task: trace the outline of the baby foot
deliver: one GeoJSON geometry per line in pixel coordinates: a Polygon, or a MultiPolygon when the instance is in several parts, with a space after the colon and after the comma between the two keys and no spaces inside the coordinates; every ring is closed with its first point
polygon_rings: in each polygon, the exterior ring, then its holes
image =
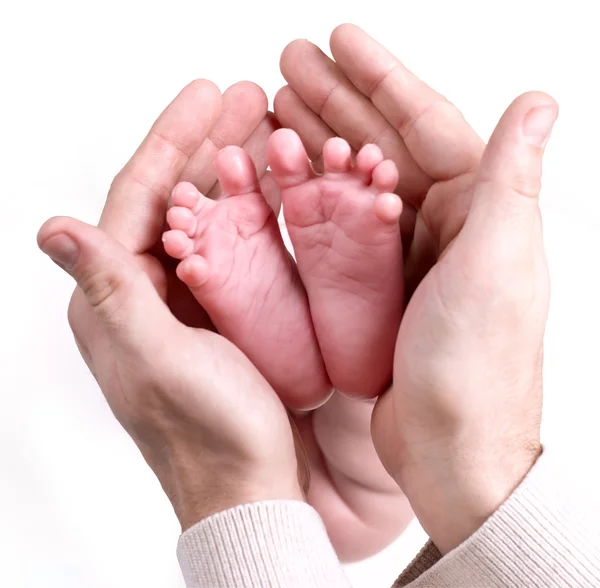
{"type": "Polygon", "coordinates": [[[204,197],[192,184],[182,183],[175,187],[172,195],[173,207],[167,212],[167,221],[171,229],[163,234],[165,251],[174,258],[182,260],[177,269],[177,275],[190,289],[197,300],[208,313],[219,332],[239,347],[257,367],[278,393],[284,403],[293,408],[304,409],[316,407],[328,398],[331,386],[328,380],[312,324],[306,294],[299,278],[295,264],[284,245],[275,215],[261,193],[254,165],[248,155],[239,147],[227,147],[218,155],[217,168],[220,183],[226,197],[218,202],[204,197]]]}
{"type": "Polygon", "coordinates": [[[403,263],[399,221],[402,207],[400,199],[392,193],[398,181],[398,172],[392,161],[384,161],[381,151],[374,145],[367,145],[356,155],[356,163],[352,166],[350,146],[342,138],[329,139],[323,150],[324,174],[319,176],[313,171],[299,137],[292,130],[282,129],[273,133],[268,146],[269,164],[281,191],[284,214],[300,274],[308,295],[313,322],[328,373],[334,387],[350,396],[373,397],[383,392],[391,380],[395,342],[401,319],[403,303],[403,263]]]}

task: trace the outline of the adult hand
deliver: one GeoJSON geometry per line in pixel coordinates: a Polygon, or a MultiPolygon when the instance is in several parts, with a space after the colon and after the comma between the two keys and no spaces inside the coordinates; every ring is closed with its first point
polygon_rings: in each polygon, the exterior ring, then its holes
{"type": "MultiPolygon", "coordinates": [[[[175,262],[165,256],[160,241],[170,190],[180,180],[192,181],[202,192],[218,197],[214,160],[219,148],[227,144],[243,145],[255,159],[259,175],[263,175],[266,165],[264,146],[276,123],[266,113],[266,99],[260,89],[249,83],[236,84],[221,97],[210,82],[200,81],[189,85],[164,112],[132,159],[115,179],[100,222],[100,228],[123,244],[124,248],[117,256],[128,254],[127,265],[134,259],[139,268],[130,268],[114,281],[113,288],[123,289],[119,280],[125,279],[128,271],[139,280],[144,280],[139,270],[151,280],[160,298],[164,299],[175,316],[188,326],[210,327],[208,318],[175,274],[175,262]]],[[[339,554],[346,559],[366,557],[359,535],[347,532],[354,528],[371,541],[370,549],[377,551],[395,537],[407,521],[405,501],[377,459],[369,435],[368,417],[357,419],[353,413],[334,405],[341,442],[327,455],[333,459],[325,464],[319,454],[307,451],[315,482],[310,491],[311,502],[326,519],[334,517],[336,532],[332,537],[339,554]],[[392,509],[400,523],[383,508],[380,517],[373,519],[367,506],[353,498],[362,494],[361,482],[347,484],[335,507],[338,486],[328,476],[336,477],[335,452],[346,446],[348,430],[355,431],[358,425],[362,444],[372,457],[373,466],[391,498],[400,494],[403,509],[392,509]]],[[[133,377],[125,360],[128,356],[114,353],[123,346],[112,342],[110,326],[99,319],[82,288],[76,288],[69,310],[69,318],[79,347],[91,370],[95,374],[118,417],[142,447],[147,446],[146,459],[154,466],[155,444],[146,429],[161,413],[156,407],[150,415],[135,403],[144,391],[138,389],[139,380],[125,381],[136,401],[132,406],[121,409],[120,370],[133,377]],[[131,419],[140,423],[138,428],[128,423],[131,419]]],[[[181,386],[171,391],[174,358],[162,360],[163,376],[153,368],[154,356],[138,346],[136,353],[145,353],[143,358],[133,357],[128,359],[141,375],[148,372],[145,382],[158,382],[147,387],[158,405],[183,407],[190,395],[199,394],[196,419],[200,417],[202,397],[209,393],[213,396],[218,383],[216,379],[186,393],[180,401],[175,395],[181,386]]],[[[205,465],[196,463],[197,467],[189,476],[186,499],[192,507],[180,506],[167,473],[156,471],[175,506],[184,528],[196,521],[209,510],[199,511],[195,502],[207,492],[194,479],[202,474],[205,465]]],[[[194,335],[182,331],[172,340],[173,353],[190,357],[196,355],[182,345],[183,338],[193,339],[192,347],[197,350],[199,366],[207,365],[202,360],[216,357],[216,350],[203,351],[202,345],[214,340],[225,355],[215,366],[226,366],[231,353],[222,340],[204,332],[202,342],[194,335]]],[[[286,449],[286,437],[278,443],[276,430],[272,438],[273,455],[256,453],[243,463],[247,465],[267,456],[273,465],[286,449]]],[[[222,483],[213,487],[232,505],[248,501],[239,493],[227,491],[227,484],[237,490],[231,476],[224,475],[222,483]]],[[[182,415],[176,409],[169,409],[162,417],[162,428],[177,427],[182,415]]],[[[203,447],[203,440],[192,435],[207,426],[207,422],[193,421],[189,433],[189,446],[203,447]]],[[[307,488],[308,470],[305,451],[296,452],[300,457],[299,476],[303,489],[307,488]]],[[[64,220],[44,228],[39,238],[46,244],[49,234],[72,226],[64,220]]],[[[239,423],[252,432],[259,411],[252,410],[247,414],[239,414],[239,423]]],[[[279,205],[266,173],[261,184],[274,209],[279,205]]],[[[303,419],[300,426],[306,439],[311,440],[312,415],[303,419]]],[[[262,422],[278,422],[273,408],[266,407],[262,422]]],[[[296,456],[288,456],[282,474],[296,467],[296,456]]],[[[112,296],[112,289],[102,292],[103,285],[92,284],[87,287],[100,291],[99,296],[112,296]]],[[[388,506],[378,485],[372,489],[379,503],[388,506]]],[[[270,490],[273,498],[277,492],[283,497],[288,487],[277,489],[277,484],[270,490]]],[[[333,410],[319,413],[319,422],[324,422],[333,410]]],[[[238,435],[239,444],[231,449],[233,454],[244,445],[238,435]]],[[[123,336],[133,323],[127,321],[122,328],[123,336]]],[[[158,439],[168,438],[156,425],[158,439]]],[[[152,332],[149,343],[157,343],[152,332]]],[[[246,440],[253,449],[251,435],[246,440]]],[[[230,416],[223,423],[230,424],[230,416]]]]}
{"type": "Polygon", "coordinates": [[[269,499],[302,499],[293,437],[286,411],[275,393],[245,356],[224,338],[207,330],[185,326],[174,317],[133,254],[99,229],[69,218],[54,218],[43,225],[37,238],[41,249],[73,276],[87,302],[95,324],[93,339],[78,331],[78,337],[86,346],[88,362],[115,416],[133,439],[165,490],[184,530],[211,514],[240,504],[269,499]]]}
{"type": "Polygon", "coordinates": [[[559,111],[554,101],[546,94],[532,93],[519,97],[505,113],[492,136],[476,173],[469,213],[457,236],[443,249],[439,260],[419,285],[407,307],[398,335],[392,390],[383,395],[376,406],[372,423],[375,445],[384,464],[403,489],[422,524],[442,553],[448,552],[470,536],[513,492],[540,455],[543,339],[549,304],[549,278],[542,237],[541,216],[538,204],[543,149],[559,111]]]}
{"type": "Polygon", "coordinates": [[[536,196],[541,148],[530,145],[521,130],[525,112],[536,104],[548,105],[552,115],[555,103],[545,95],[528,95],[515,104],[502,121],[480,169],[484,146],[454,106],[408,71],[396,58],[357,27],[343,24],[332,33],[331,47],[336,63],[307,41],[294,41],[283,53],[280,67],[290,85],[278,93],[274,108],[282,124],[293,127],[308,144],[317,165],[324,140],[338,133],[357,149],[367,142],[375,142],[401,169],[398,193],[418,214],[403,219],[410,292],[427,276],[408,308],[399,337],[393,390],[380,400],[372,425],[377,447],[386,466],[407,493],[418,516],[440,549],[446,552],[472,533],[518,484],[539,453],[539,419],[541,407],[541,343],[547,303],[547,279],[541,240],[536,196]],[[456,242],[469,244],[447,248],[462,228],[475,194],[490,192],[473,213],[469,231],[456,242]],[[516,345],[511,329],[524,327],[522,345],[516,345]],[[442,274],[444,281],[444,295],[434,295],[442,274]],[[426,275],[441,254],[441,260],[432,275],[426,275]],[[444,310],[441,304],[450,304],[448,291],[453,292],[453,305],[444,310]],[[482,209],[491,215],[487,222],[481,221],[482,209]],[[493,319],[497,303],[501,321],[493,319]],[[509,216],[494,228],[503,212],[509,216]],[[468,274],[462,264],[469,255],[468,274]],[[504,285],[493,278],[504,275],[504,285]],[[468,316],[463,320],[456,306],[468,316]],[[535,265],[536,275],[527,274],[535,265]],[[529,198],[518,195],[529,191],[529,198]]]}
{"type": "MultiPolygon", "coordinates": [[[[114,179],[98,226],[122,244],[126,249],[135,255],[144,269],[153,268],[150,274],[156,285],[166,297],[170,308],[176,316],[186,324],[201,327],[210,326],[210,322],[187,288],[175,276],[176,261],[165,255],[160,239],[164,228],[166,211],[172,188],[180,181],[189,181],[205,194],[217,199],[221,193],[216,176],[215,158],[220,149],[227,145],[239,145],[244,147],[255,161],[259,175],[263,180],[266,167],[266,141],[276,126],[275,119],[267,111],[267,100],[263,90],[249,82],[241,82],[229,88],[222,96],[214,84],[206,80],[198,80],[186,86],[155,122],[147,136],[131,159],[114,179]]],[[[83,354],[87,341],[94,338],[94,318],[80,290],[76,288],[69,310],[69,318],[83,354]],[[86,333],[86,341],[81,338],[79,333],[86,333]]],[[[271,183],[266,183],[267,193],[272,195],[271,183]]]]}
{"type": "MultiPolygon", "coordinates": [[[[332,32],[330,44],[334,62],[316,46],[305,40],[294,41],[284,49],[280,62],[281,70],[288,84],[279,91],[274,100],[275,114],[282,125],[293,129],[300,135],[315,166],[319,169],[323,144],[334,135],[344,137],[356,151],[368,143],[374,143],[398,166],[401,178],[397,190],[404,202],[401,225],[406,263],[407,292],[411,292],[436,261],[438,252],[458,230],[468,210],[475,173],[484,145],[456,108],[412,74],[389,52],[355,25],[341,25],[332,32]]],[[[355,520],[357,515],[375,519],[379,528],[385,519],[391,527],[385,541],[392,538],[394,523],[397,534],[401,517],[407,520],[404,496],[391,493],[388,477],[377,466],[369,425],[373,407],[367,403],[345,399],[344,411],[337,410],[337,426],[333,427],[330,406],[326,404],[312,416],[312,429],[299,426],[307,446],[311,463],[313,485],[329,486],[328,495],[340,494],[343,490],[331,472],[339,472],[338,479],[353,479],[359,497],[367,489],[380,497],[367,505],[345,492],[340,503],[357,505],[348,519],[355,520]],[[356,455],[372,455],[368,469],[357,463],[356,455]],[[399,518],[396,522],[390,518],[391,511],[399,518]],[[389,499],[397,503],[391,509],[389,499]]],[[[349,528],[348,520],[339,526],[340,514],[321,512],[332,537],[337,528],[349,528]]],[[[339,531],[342,545],[349,543],[351,534],[339,531]]],[[[320,497],[309,491],[309,502],[318,504],[320,497]]],[[[347,552],[355,553],[351,545],[347,552]]]]}
{"type": "MultiPolygon", "coordinates": [[[[172,291],[171,270],[152,255],[160,235],[170,190],[180,178],[192,181],[205,192],[216,192],[213,159],[222,143],[245,144],[264,172],[264,143],[273,125],[265,116],[266,102],[261,91],[251,84],[239,84],[222,97],[212,83],[200,81],[187,86],[159,118],[141,147],[114,182],[100,223],[102,230],[68,219],[52,219],[41,228],[38,239],[41,248],[77,280],[78,286],[71,303],[69,317],[78,345],[119,421],[131,435],[162,484],[184,529],[214,512],[242,503],[272,498],[301,498],[293,438],[286,411],[272,390],[240,351],[216,334],[182,325],[164,302],[172,291]]],[[[196,305],[185,306],[178,296],[173,300],[181,318],[191,323],[203,322],[196,305]]]]}
{"type": "Polygon", "coordinates": [[[400,178],[397,191],[404,203],[401,224],[406,261],[407,291],[411,292],[435,261],[439,252],[456,234],[467,212],[474,179],[474,173],[483,151],[484,144],[453,105],[407,70],[395,57],[355,25],[338,26],[331,35],[330,44],[335,63],[316,46],[305,40],[297,40],[288,45],[281,56],[281,70],[289,85],[280,90],[274,101],[275,113],[282,125],[296,130],[306,145],[308,152],[318,168],[323,144],[328,138],[338,135],[346,139],[356,151],[368,143],[377,143],[386,158],[392,159],[398,167],[400,178]]]}
{"type": "MultiPolygon", "coordinates": [[[[424,219],[416,215],[416,209],[438,211],[424,203],[452,196],[455,207],[449,211],[456,216],[464,215],[465,191],[484,144],[468,126],[460,114],[441,97],[399,66],[398,62],[357,27],[343,24],[332,33],[331,46],[336,62],[328,58],[319,48],[305,40],[293,41],[281,55],[281,70],[289,85],[279,90],[274,103],[276,116],[282,125],[293,129],[300,135],[317,170],[323,145],[331,136],[342,136],[357,150],[367,143],[376,143],[399,168],[402,180],[398,189],[405,205],[401,221],[405,251],[411,251],[408,262],[409,288],[435,263],[437,250],[424,219]],[[392,68],[402,78],[381,81],[392,68]],[[457,145],[459,155],[448,152],[457,145]],[[401,132],[396,128],[404,120],[401,132]]],[[[334,396],[326,405],[314,411],[309,420],[299,421],[298,425],[307,449],[312,473],[308,500],[319,510],[341,558],[352,560],[377,552],[399,535],[411,517],[408,503],[379,462],[372,441],[370,423],[373,406],[364,402],[334,396]],[[374,550],[370,553],[365,552],[364,543],[369,543],[374,550]]],[[[441,210],[442,218],[447,219],[446,210],[441,210]]]]}

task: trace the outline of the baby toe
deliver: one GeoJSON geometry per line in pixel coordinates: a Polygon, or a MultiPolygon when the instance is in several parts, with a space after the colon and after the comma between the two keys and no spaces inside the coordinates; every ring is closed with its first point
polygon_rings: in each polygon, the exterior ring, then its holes
{"type": "Polygon", "coordinates": [[[324,173],[342,173],[350,171],[351,167],[351,147],[345,140],[337,137],[335,137],[328,140],[323,147],[323,157],[324,173]]]}
{"type": "Polygon", "coordinates": [[[184,232],[189,237],[193,237],[197,227],[197,220],[195,216],[189,208],[178,206],[174,206],[167,211],[167,222],[172,230],[179,230],[184,232]]]}
{"type": "Polygon", "coordinates": [[[201,195],[200,193],[194,185],[188,182],[181,182],[175,186],[172,192],[171,199],[173,205],[188,208],[191,210],[195,209],[201,195]]]}
{"type": "Polygon", "coordinates": [[[184,259],[193,253],[193,241],[182,230],[171,230],[165,232],[162,239],[164,248],[167,254],[176,259],[184,259]]]}
{"type": "Polygon", "coordinates": [[[398,183],[399,177],[397,168],[394,162],[390,160],[385,160],[375,167],[372,173],[372,182],[375,188],[380,192],[392,192],[395,190],[398,183]]]}
{"type": "Polygon", "coordinates": [[[355,167],[358,172],[365,175],[370,176],[375,168],[383,161],[383,155],[379,147],[374,144],[367,144],[357,154],[355,167]]]}
{"type": "Polygon", "coordinates": [[[376,197],[373,205],[375,214],[380,221],[387,224],[395,224],[399,221],[402,211],[402,200],[395,194],[387,192],[380,194],[376,197]]]}
{"type": "Polygon", "coordinates": [[[179,279],[192,289],[200,287],[206,283],[209,277],[209,267],[207,261],[199,255],[194,254],[182,261],[178,266],[176,272],[179,279]]]}

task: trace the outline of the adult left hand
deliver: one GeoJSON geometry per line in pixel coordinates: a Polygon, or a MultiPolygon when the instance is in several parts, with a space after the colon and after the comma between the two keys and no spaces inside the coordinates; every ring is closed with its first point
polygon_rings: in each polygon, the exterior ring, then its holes
{"type": "MultiPolygon", "coordinates": [[[[132,253],[163,294],[174,315],[188,326],[211,327],[208,317],[185,286],[175,275],[176,262],[165,254],[161,240],[171,190],[180,181],[190,181],[203,193],[217,199],[220,193],[215,164],[215,159],[220,149],[227,145],[242,145],[255,161],[259,176],[264,182],[266,166],[266,141],[277,125],[273,116],[267,112],[267,99],[261,88],[251,82],[239,82],[221,94],[216,86],[208,80],[196,80],[186,86],[158,118],[133,156],[113,181],[98,226],[132,253]]],[[[94,338],[94,321],[88,305],[79,288],[76,288],[69,309],[69,319],[76,332],[88,333],[87,340],[94,338]]],[[[78,338],[79,348],[86,357],[85,342],[78,338]]],[[[273,201],[273,206],[278,208],[279,202],[273,201]]],[[[267,189],[273,184],[266,182],[267,189]]],[[[269,195],[275,194],[272,190],[268,190],[269,195]]]]}
{"type": "Polygon", "coordinates": [[[89,322],[94,321],[93,339],[74,325],[78,340],[85,346],[87,362],[117,419],[132,438],[164,489],[184,530],[210,515],[241,504],[272,499],[302,500],[307,473],[304,462],[298,469],[294,438],[286,410],[274,391],[245,356],[231,342],[208,330],[186,326],[175,318],[135,256],[102,230],[69,218],[54,218],[44,224],[38,235],[39,247],[75,279],[89,310],[89,322]]]}
{"type": "MultiPolygon", "coordinates": [[[[273,391],[246,358],[233,345],[210,331],[189,326],[210,326],[206,315],[175,277],[174,267],[161,252],[160,238],[171,189],[181,179],[194,182],[204,193],[218,196],[214,159],[222,144],[243,144],[256,161],[260,175],[266,168],[265,143],[275,124],[266,114],[267,103],[263,92],[254,84],[240,83],[229,89],[223,96],[211,82],[200,80],[187,86],[157,120],[143,144],[113,182],[98,229],[71,219],[54,219],[44,224],[37,238],[41,248],[76,279],[78,284],[69,307],[69,318],[78,346],[118,420],[131,435],[162,484],[184,529],[214,512],[243,503],[271,498],[302,498],[292,431],[285,409],[273,391]],[[272,424],[265,430],[264,419],[272,424]]],[[[299,468],[301,482],[306,483],[306,467],[299,468]]]]}

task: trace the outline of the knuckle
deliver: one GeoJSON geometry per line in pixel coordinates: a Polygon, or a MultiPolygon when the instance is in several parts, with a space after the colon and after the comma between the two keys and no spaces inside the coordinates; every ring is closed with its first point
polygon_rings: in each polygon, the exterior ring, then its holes
{"type": "Polygon", "coordinates": [[[123,298],[126,287],[126,283],[121,276],[110,270],[103,270],[83,279],[79,284],[89,303],[95,310],[107,312],[111,309],[111,314],[121,305],[116,303],[116,301],[123,298]]]}
{"type": "Polygon", "coordinates": [[[83,293],[79,287],[76,287],[70,301],[67,312],[67,317],[68,323],[76,339],[82,342],[87,342],[90,336],[88,327],[89,323],[89,307],[85,301],[83,293]]]}
{"type": "Polygon", "coordinates": [[[541,189],[541,182],[539,177],[533,177],[523,171],[520,171],[515,174],[511,180],[511,189],[518,194],[526,197],[530,199],[534,199],[538,197],[541,189]]]}
{"type": "Polygon", "coordinates": [[[531,166],[524,162],[519,164],[514,162],[503,170],[499,170],[485,177],[480,178],[479,183],[481,188],[492,191],[505,191],[519,196],[523,196],[529,199],[537,199],[541,190],[541,173],[532,173],[531,166]]]}

